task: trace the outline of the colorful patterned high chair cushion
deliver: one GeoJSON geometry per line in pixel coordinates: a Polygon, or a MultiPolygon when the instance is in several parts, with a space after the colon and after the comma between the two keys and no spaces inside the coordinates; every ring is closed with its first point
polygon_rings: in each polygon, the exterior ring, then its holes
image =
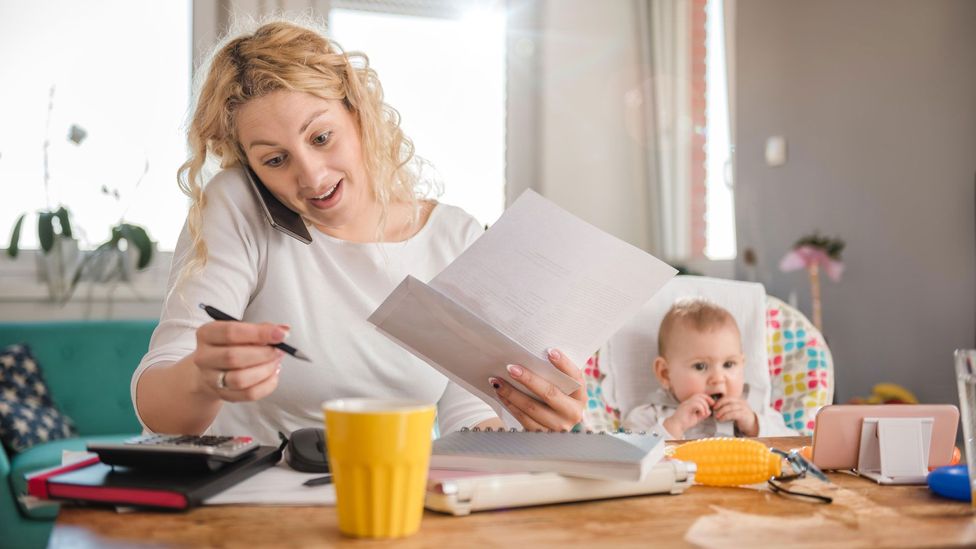
{"type": "Polygon", "coordinates": [[[598,351],[587,360],[584,369],[584,378],[587,396],[587,401],[584,413],[584,420],[583,425],[586,429],[602,431],[617,431],[620,427],[620,410],[610,405],[604,397],[602,384],[606,376],[600,369],[600,352],[598,351]]]}
{"type": "Polygon", "coordinates": [[[821,407],[831,403],[833,398],[833,369],[832,356],[821,334],[812,323],[801,313],[777,298],[767,295],[766,330],[767,351],[773,399],[772,406],[783,414],[786,425],[805,435],[813,434],[815,416],[821,407]]]}

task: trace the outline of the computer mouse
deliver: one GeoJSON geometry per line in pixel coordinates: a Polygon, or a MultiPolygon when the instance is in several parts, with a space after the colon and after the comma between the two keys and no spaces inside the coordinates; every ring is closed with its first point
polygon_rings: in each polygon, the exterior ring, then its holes
{"type": "Polygon", "coordinates": [[[323,428],[303,428],[292,432],[287,445],[286,461],[289,466],[297,471],[321,473],[329,472],[326,441],[323,428]]]}

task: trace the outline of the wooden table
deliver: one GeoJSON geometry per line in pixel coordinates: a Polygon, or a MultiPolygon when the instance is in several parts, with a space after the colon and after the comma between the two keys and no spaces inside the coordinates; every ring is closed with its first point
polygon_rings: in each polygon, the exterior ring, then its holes
{"type": "MultiPolygon", "coordinates": [[[[362,546],[433,547],[505,546],[513,549],[534,546],[625,546],[690,547],[692,541],[711,546],[748,547],[761,546],[900,547],[976,545],[976,520],[968,504],[934,497],[925,486],[880,486],[852,475],[833,473],[831,486],[812,480],[797,481],[805,488],[829,491],[836,501],[829,505],[789,499],[755,488],[716,488],[693,486],[680,496],[658,495],[479,513],[462,518],[426,512],[419,534],[402,541],[368,541],[345,538],[337,531],[337,518],[334,507],[269,507],[243,506],[201,507],[186,513],[140,512],[121,514],[103,509],[64,507],[58,518],[49,546],[78,548],[144,545],[228,547],[283,546],[362,546]]],[[[771,446],[786,449],[808,444],[808,437],[762,439],[771,446]]]]}

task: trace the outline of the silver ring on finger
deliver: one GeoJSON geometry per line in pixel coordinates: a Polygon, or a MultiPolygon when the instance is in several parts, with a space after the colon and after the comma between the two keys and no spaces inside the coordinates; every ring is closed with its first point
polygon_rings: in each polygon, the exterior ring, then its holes
{"type": "Polygon", "coordinates": [[[227,371],[220,371],[217,378],[216,386],[218,390],[227,389],[226,380],[227,371]]]}

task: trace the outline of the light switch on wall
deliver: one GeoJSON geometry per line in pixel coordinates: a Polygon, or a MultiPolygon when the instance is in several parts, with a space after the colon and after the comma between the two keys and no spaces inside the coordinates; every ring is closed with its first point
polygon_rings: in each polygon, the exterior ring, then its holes
{"type": "Polygon", "coordinates": [[[784,136],[771,136],[766,140],[765,154],[765,158],[767,165],[772,167],[785,165],[787,158],[786,141],[784,136]]]}

